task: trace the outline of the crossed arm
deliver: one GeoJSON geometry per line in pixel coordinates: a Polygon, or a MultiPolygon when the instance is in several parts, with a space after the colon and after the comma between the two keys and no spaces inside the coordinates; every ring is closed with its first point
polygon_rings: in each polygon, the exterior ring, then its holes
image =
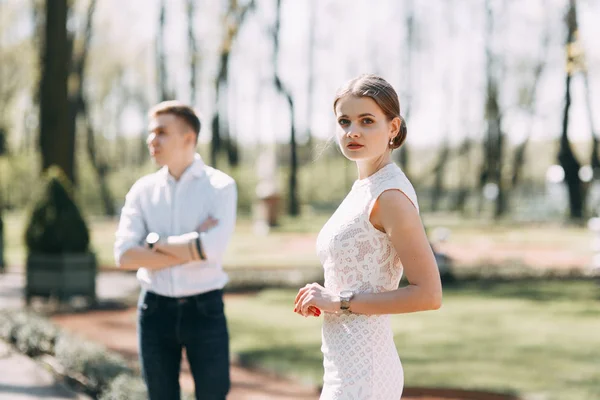
{"type": "Polygon", "coordinates": [[[147,232],[138,199],[134,190],[130,191],[126,199],[117,231],[117,240],[115,244],[115,260],[120,268],[128,270],[136,270],[142,267],[152,270],[158,270],[195,261],[219,261],[222,257],[235,226],[237,202],[237,189],[233,182],[220,190],[213,215],[204,220],[194,231],[177,236],[170,236],[161,240],[150,249],[146,246],[140,245],[147,232]]]}
{"type": "MultiPolygon", "coordinates": [[[[381,195],[375,204],[370,219],[374,226],[387,234],[400,257],[409,285],[392,291],[380,293],[356,293],[350,303],[350,312],[358,314],[389,314],[406,313],[437,309],[441,307],[442,295],[441,282],[436,262],[417,211],[409,199],[398,190],[388,190],[381,195]]],[[[328,312],[338,312],[340,308],[339,294],[331,291],[316,283],[311,283],[300,289],[296,297],[294,311],[303,316],[318,316],[318,309],[328,312]]]]}
{"type": "Polygon", "coordinates": [[[218,225],[218,221],[209,215],[195,231],[177,236],[170,236],[157,242],[151,250],[148,246],[137,246],[129,249],[120,257],[120,268],[128,270],[137,270],[141,265],[150,270],[157,270],[194,261],[197,261],[206,259],[201,243],[200,234],[207,232],[212,228],[218,225]]]}

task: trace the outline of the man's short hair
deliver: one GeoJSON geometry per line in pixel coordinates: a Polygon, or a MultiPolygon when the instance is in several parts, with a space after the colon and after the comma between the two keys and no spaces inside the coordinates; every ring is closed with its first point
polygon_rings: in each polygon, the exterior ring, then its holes
{"type": "Polygon", "coordinates": [[[164,101],[152,107],[148,113],[149,117],[154,117],[163,114],[172,114],[180,118],[195,132],[198,138],[201,128],[201,123],[193,108],[177,100],[171,100],[169,101],[164,101]]]}

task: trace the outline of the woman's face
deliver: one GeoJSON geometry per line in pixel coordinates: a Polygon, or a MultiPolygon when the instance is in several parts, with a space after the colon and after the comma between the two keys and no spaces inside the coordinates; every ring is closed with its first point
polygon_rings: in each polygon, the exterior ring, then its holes
{"type": "Polygon", "coordinates": [[[389,142],[397,134],[400,124],[399,118],[394,118],[391,122],[371,97],[359,97],[348,95],[338,99],[335,108],[335,112],[337,120],[337,138],[342,152],[349,160],[356,161],[373,160],[390,153],[389,142]]]}

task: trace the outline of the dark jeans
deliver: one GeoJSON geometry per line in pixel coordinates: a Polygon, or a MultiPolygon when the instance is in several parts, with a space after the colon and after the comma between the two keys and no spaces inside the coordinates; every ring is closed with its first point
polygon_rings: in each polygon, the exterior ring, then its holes
{"type": "Polygon", "coordinates": [[[194,296],[178,298],[164,297],[151,292],[142,291],[138,305],[138,335],[142,373],[148,389],[150,400],[180,400],[179,380],[182,351],[184,347],[195,383],[196,399],[209,400],[224,400],[230,388],[229,365],[229,340],[227,326],[223,308],[223,292],[218,290],[194,296]]]}

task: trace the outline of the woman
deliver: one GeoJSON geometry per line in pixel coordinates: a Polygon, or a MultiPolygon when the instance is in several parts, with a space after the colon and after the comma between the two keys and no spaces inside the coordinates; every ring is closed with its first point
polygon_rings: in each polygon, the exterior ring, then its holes
{"type": "Polygon", "coordinates": [[[333,104],[338,124],[336,136],[343,154],[357,165],[358,177],[350,192],[320,232],[317,241],[317,250],[324,269],[325,287],[313,282],[298,291],[295,301],[295,312],[303,316],[318,316],[324,311],[322,334],[324,361],[324,385],[320,399],[327,400],[376,400],[400,400],[404,383],[402,366],[394,344],[389,315],[437,309],[441,306],[442,290],[437,265],[419,216],[416,194],[411,184],[400,168],[392,162],[391,152],[401,146],[407,135],[406,125],[400,114],[398,96],[390,84],[378,76],[362,75],[350,81],[339,90],[333,104]],[[403,270],[410,285],[398,289],[403,270]]]}

